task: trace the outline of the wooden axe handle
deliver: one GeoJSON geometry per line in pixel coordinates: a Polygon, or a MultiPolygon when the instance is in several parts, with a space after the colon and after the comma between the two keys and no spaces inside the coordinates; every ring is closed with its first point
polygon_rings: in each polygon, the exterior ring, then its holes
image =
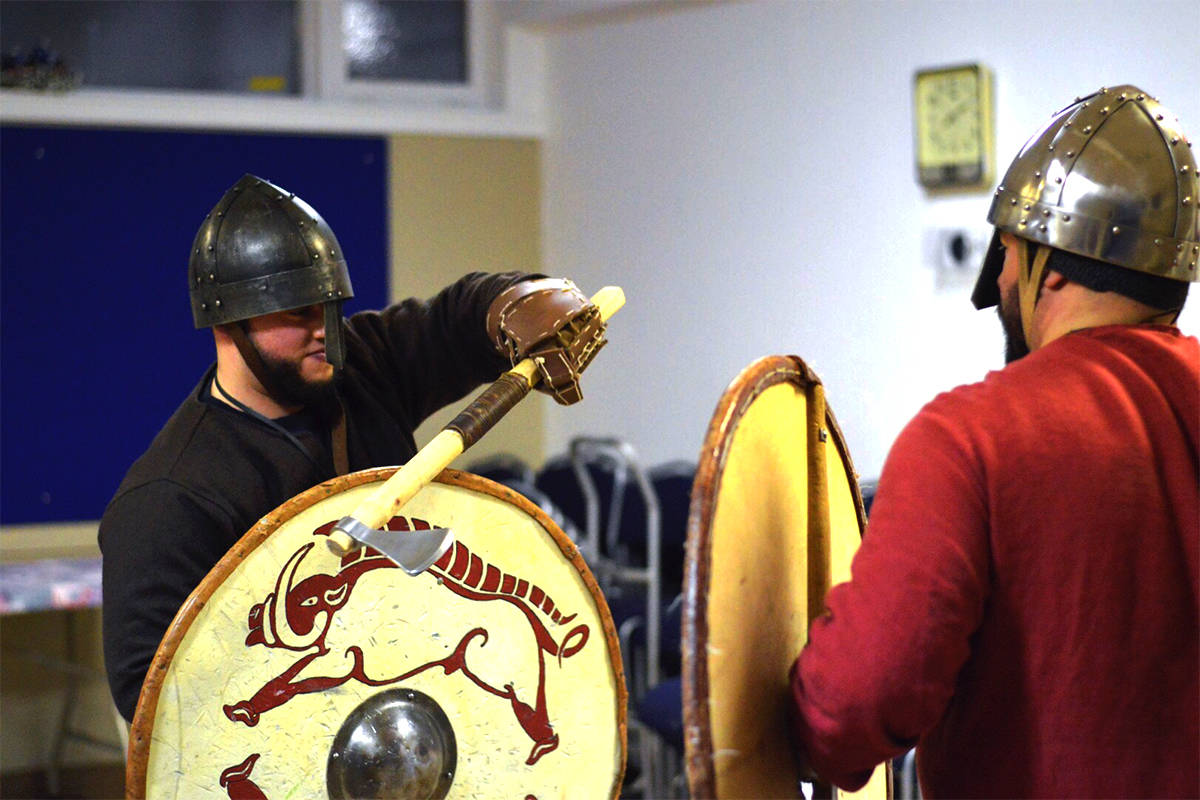
{"type": "MultiPolygon", "coordinates": [[[[391,518],[422,488],[427,485],[531,390],[541,377],[534,358],[525,358],[485,390],[454,420],[354,509],[350,516],[371,528],[378,529],[391,518]],[[472,438],[466,440],[456,424],[466,417],[474,421],[472,438]]],[[[624,292],[618,287],[608,286],[598,291],[591,300],[599,309],[602,318],[606,321],[625,304],[624,292]]],[[[328,538],[328,547],[339,556],[359,546],[348,534],[335,529],[328,538]]]]}

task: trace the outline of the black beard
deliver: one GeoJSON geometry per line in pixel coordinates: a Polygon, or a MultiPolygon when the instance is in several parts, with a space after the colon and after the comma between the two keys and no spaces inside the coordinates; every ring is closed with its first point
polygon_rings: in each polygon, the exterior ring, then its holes
{"type": "Polygon", "coordinates": [[[1018,293],[1015,286],[997,306],[997,311],[1005,336],[1005,363],[1009,364],[1029,354],[1030,350],[1025,338],[1020,316],[1018,293]],[[1006,311],[1006,307],[1014,310],[1013,314],[1006,311]]]}
{"type": "Polygon", "coordinates": [[[282,405],[302,407],[310,410],[325,418],[332,418],[337,410],[338,402],[334,378],[323,381],[307,381],[300,373],[299,364],[271,357],[259,351],[260,359],[265,374],[258,376],[273,398],[282,405]]]}

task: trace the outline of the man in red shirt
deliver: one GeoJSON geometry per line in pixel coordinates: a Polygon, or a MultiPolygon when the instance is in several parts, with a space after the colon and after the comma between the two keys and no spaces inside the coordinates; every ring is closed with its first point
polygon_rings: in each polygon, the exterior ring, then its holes
{"type": "Polygon", "coordinates": [[[998,187],[988,218],[997,229],[972,300],[980,308],[998,305],[1008,344],[1008,367],[935,398],[908,424],[888,454],[851,581],[834,588],[791,672],[796,734],[803,758],[824,779],[851,790],[863,784],[875,765],[915,747],[924,797],[1200,797],[1200,658],[1198,613],[1200,538],[1200,343],[1173,327],[1200,262],[1200,188],[1193,151],[1173,115],[1137,87],[1121,86],[1075,101],[1028,141],[998,187]]]}

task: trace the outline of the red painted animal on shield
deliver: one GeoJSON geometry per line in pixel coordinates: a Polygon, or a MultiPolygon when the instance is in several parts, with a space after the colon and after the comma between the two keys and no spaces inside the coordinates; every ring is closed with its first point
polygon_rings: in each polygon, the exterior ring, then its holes
{"type": "MultiPolygon", "coordinates": [[[[525,763],[532,764],[558,747],[559,738],[551,723],[546,698],[546,655],[554,656],[558,663],[580,651],[590,638],[587,624],[577,625],[558,641],[550,632],[543,617],[558,625],[570,623],[577,614],[565,615],[541,588],[483,561],[459,541],[428,571],[445,588],[467,600],[506,602],[521,612],[529,623],[537,646],[538,686],[532,704],[520,698],[511,681],[498,688],[484,680],[467,664],[467,646],[478,638],[486,645],[488,632],[479,626],[468,630],[450,656],[423,664],[396,676],[373,678],[366,673],[362,648],[357,644],[348,646],[342,654],[332,654],[325,642],[335,616],[347,603],[357,582],[371,570],[394,568],[394,564],[371,547],[345,554],[336,574],[316,573],[296,581],[302,562],[316,544],[309,541],[292,554],[277,577],[274,591],[249,611],[247,645],[288,649],[303,654],[286,671],[268,681],[249,699],[222,707],[228,719],[254,727],[262,714],[286,703],[297,695],[328,690],[352,679],[374,687],[396,683],[438,666],[448,676],[458,671],[486,692],[509,701],[519,724],[534,743],[525,763]]],[[[389,530],[429,529],[429,522],[396,516],[386,525],[389,530]]],[[[313,536],[328,536],[336,523],[332,521],[314,530],[313,536]]]]}

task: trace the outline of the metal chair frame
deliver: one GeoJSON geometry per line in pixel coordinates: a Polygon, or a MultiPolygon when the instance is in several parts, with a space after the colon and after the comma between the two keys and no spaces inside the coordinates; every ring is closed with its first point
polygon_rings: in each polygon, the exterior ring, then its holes
{"type": "MultiPolygon", "coordinates": [[[[644,588],[645,593],[645,615],[632,617],[622,624],[618,633],[630,689],[630,703],[633,707],[660,678],[661,570],[661,512],[658,498],[631,445],[613,438],[580,437],[571,441],[569,449],[571,463],[584,498],[586,522],[581,550],[605,592],[622,585],[644,588]],[[632,484],[640,492],[646,509],[646,559],[642,566],[628,563],[628,554],[619,541],[625,493],[632,484]],[[613,488],[606,524],[601,532],[600,495],[587,465],[606,459],[613,465],[613,488]],[[645,659],[636,658],[632,637],[639,628],[644,629],[645,659]]],[[[644,797],[663,797],[669,792],[666,745],[656,733],[631,715],[628,728],[636,740],[642,774],[636,782],[644,797]]]]}

